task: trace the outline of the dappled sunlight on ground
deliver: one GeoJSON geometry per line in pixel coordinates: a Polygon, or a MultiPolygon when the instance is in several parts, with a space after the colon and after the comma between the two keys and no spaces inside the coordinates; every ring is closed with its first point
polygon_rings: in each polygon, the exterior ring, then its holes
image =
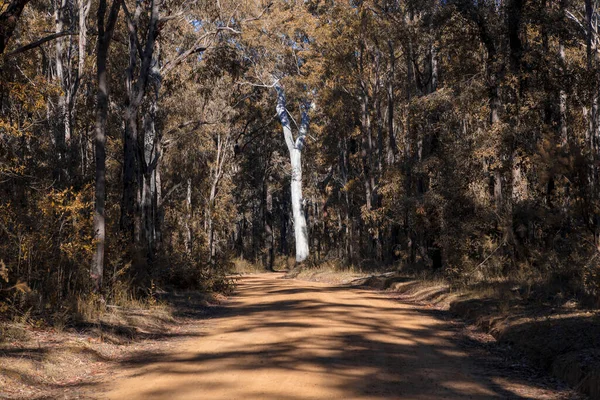
{"type": "Polygon", "coordinates": [[[535,389],[522,382],[512,386],[501,382],[503,378],[479,371],[463,348],[456,344],[454,327],[434,312],[390,301],[385,295],[365,290],[280,279],[277,274],[242,277],[237,294],[223,312],[212,318],[203,337],[184,342],[177,352],[166,354],[139,353],[123,362],[125,370],[122,377],[107,387],[106,397],[116,399],[349,399],[463,399],[542,398],[537,395],[522,395],[535,389]],[[514,391],[514,386],[526,389],[518,393],[514,391]]]}

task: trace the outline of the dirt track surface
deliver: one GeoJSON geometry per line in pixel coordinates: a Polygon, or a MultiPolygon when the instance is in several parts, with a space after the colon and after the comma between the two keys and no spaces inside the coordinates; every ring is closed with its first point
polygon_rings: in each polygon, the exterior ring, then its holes
{"type": "Polygon", "coordinates": [[[456,338],[456,329],[432,311],[392,301],[382,293],[300,281],[281,279],[281,275],[265,274],[241,278],[236,294],[222,313],[211,319],[201,328],[199,336],[181,343],[176,350],[168,355],[141,357],[128,363],[127,368],[108,387],[102,398],[117,399],[253,399],[272,400],[323,399],[480,399],[533,398],[556,398],[547,390],[482,370],[456,338]]]}

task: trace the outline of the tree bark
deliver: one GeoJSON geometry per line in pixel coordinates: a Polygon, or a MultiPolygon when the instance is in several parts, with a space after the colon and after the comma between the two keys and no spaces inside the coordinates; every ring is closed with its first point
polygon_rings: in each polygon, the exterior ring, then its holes
{"type": "Polygon", "coordinates": [[[395,105],[394,89],[395,69],[395,54],[392,40],[388,40],[389,62],[389,68],[387,80],[387,95],[388,107],[387,114],[388,136],[388,144],[389,148],[387,158],[388,164],[392,164],[395,163],[398,152],[396,141],[396,136],[394,119],[395,105]]]}
{"type": "Polygon", "coordinates": [[[3,54],[7,46],[7,45],[13,34],[24,7],[28,4],[30,0],[14,0],[8,4],[7,8],[0,16],[0,54],[3,54]]]}
{"type": "Polygon", "coordinates": [[[301,158],[309,123],[308,114],[308,110],[304,110],[298,136],[295,142],[294,140],[289,118],[287,114],[285,94],[283,89],[277,82],[275,86],[277,93],[277,113],[283,128],[284,137],[288,148],[292,170],[291,177],[291,195],[296,247],[296,262],[303,262],[309,256],[308,235],[307,224],[303,207],[302,190],[302,169],[301,158]]]}
{"type": "Polygon", "coordinates": [[[139,3],[134,16],[128,15],[129,47],[130,59],[126,77],[127,105],[124,114],[125,127],[124,136],[123,193],[121,215],[121,228],[128,233],[135,248],[139,249],[142,237],[142,204],[143,176],[140,143],[145,138],[139,138],[138,119],[140,105],[145,97],[148,84],[150,79],[152,66],[155,60],[156,41],[158,34],[158,26],[161,1],[157,0],[152,0],[145,43],[143,47],[138,41],[138,25],[143,7],[139,3]],[[134,77],[138,55],[140,59],[139,73],[134,77]]]}
{"type": "MultiPolygon", "coordinates": [[[[567,94],[562,84],[559,93],[559,103],[560,125],[560,142],[562,147],[566,148],[568,141],[567,109],[567,94]]],[[[561,72],[564,74],[565,68],[565,51],[564,44],[561,42],[559,45],[559,56],[561,72]]]]}
{"type": "MultiPolygon", "coordinates": [[[[70,80],[71,73],[69,61],[65,67],[64,62],[65,52],[64,37],[57,37],[55,44],[55,62],[56,78],[61,89],[58,100],[59,115],[55,122],[55,138],[57,150],[56,154],[58,159],[56,176],[58,181],[66,185],[69,175],[67,169],[69,168],[68,145],[71,135],[71,124],[70,111],[71,95],[73,91],[70,80]]],[[[55,33],[59,34],[64,31],[66,17],[66,13],[69,7],[68,0],[59,0],[56,2],[55,17],[55,33]]]]}
{"type": "Polygon", "coordinates": [[[97,73],[97,100],[95,134],[95,159],[96,163],[95,180],[95,205],[93,227],[96,237],[96,248],[92,262],[91,277],[96,290],[101,289],[104,269],[105,235],[105,210],[106,188],[106,128],[108,113],[109,89],[107,73],[107,61],[109,47],[121,4],[121,0],[113,0],[107,22],[105,16],[107,9],[107,0],[100,0],[97,14],[98,24],[97,55],[96,63],[97,73]]]}
{"type": "Polygon", "coordinates": [[[273,206],[273,197],[272,188],[268,181],[268,176],[265,176],[263,183],[263,197],[264,213],[263,217],[264,229],[264,247],[266,250],[266,259],[264,264],[268,271],[274,271],[274,236],[272,212],[273,206]]]}
{"type": "Polygon", "coordinates": [[[157,194],[159,189],[157,179],[157,172],[162,159],[160,126],[158,125],[159,97],[161,86],[160,61],[160,46],[157,41],[156,48],[153,54],[153,60],[149,82],[149,86],[153,89],[149,102],[149,106],[144,118],[143,145],[143,157],[142,162],[143,178],[142,205],[141,209],[144,240],[146,247],[146,252],[149,259],[154,258],[157,244],[157,231],[159,230],[157,226],[158,198],[157,194]]]}
{"type": "Polygon", "coordinates": [[[184,242],[187,254],[190,255],[192,254],[192,231],[191,227],[192,215],[192,183],[191,178],[187,178],[186,197],[186,218],[184,222],[185,229],[185,233],[184,242]]]}

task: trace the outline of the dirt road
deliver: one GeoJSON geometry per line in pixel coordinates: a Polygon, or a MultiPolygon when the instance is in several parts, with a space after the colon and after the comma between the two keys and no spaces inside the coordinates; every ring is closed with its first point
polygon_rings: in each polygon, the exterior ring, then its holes
{"type": "Polygon", "coordinates": [[[507,378],[482,370],[456,341],[456,330],[432,312],[389,300],[385,295],[365,290],[334,287],[323,284],[280,279],[277,274],[246,277],[240,281],[238,291],[224,312],[206,323],[199,337],[183,342],[176,351],[168,356],[133,360],[123,374],[110,384],[102,398],[133,400],[138,399],[250,399],[278,400],[309,399],[462,399],[546,398],[547,391],[537,391],[523,383],[507,382],[507,378]]]}

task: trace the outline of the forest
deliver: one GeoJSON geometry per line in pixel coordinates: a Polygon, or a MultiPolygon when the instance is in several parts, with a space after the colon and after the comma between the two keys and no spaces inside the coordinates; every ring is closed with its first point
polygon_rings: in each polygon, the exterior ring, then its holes
{"type": "Polygon", "coordinates": [[[123,298],[141,298],[159,288],[226,290],[232,266],[243,261],[268,270],[324,265],[365,270],[396,267],[420,275],[434,275],[454,283],[507,282],[551,288],[553,294],[576,299],[592,307],[600,305],[600,33],[600,3],[589,0],[1,0],[0,13],[0,309],[5,317],[23,310],[33,313],[74,312],[83,299],[116,304],[123,298]]]}
{"type": "Polygon", "coordinates": [[[553,399],[600,399],[600,0],[0,0],[0,399],[258,399],[553,399]]]}

